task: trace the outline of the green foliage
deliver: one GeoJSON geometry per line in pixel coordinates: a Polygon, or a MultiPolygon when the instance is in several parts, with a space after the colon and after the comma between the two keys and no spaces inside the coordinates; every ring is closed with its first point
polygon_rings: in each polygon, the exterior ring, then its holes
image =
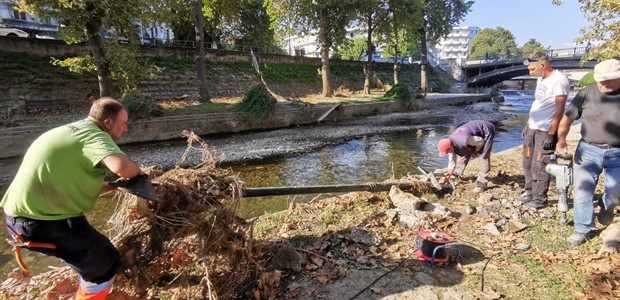
{"type": "Polygon", "coordinates": [[[269,17],[263,4],[264,0],[244,0],[238,13],[239,20],[236,24],[236,29],[231,32],[235,41],[235,44],[257,48],[262,52],[273,53],[278,50],[282,51],[276,42],[274,30],[269,26],[271,26],[269,17]]]}
{"type": "Polygon", "coordinates": [[[401,84],[398,84],[394,86],[384,95],[384,98],[392,100],[407,101],[411,100],[412,99],[411,94],[411,92],[408,87],[405,86],[401,84]]]}
{"type": "Polygon", "coordinates": [[[577,82],[576,81],[575,86],[580,87],[584,87],[588,85],[596,83],[593,76],[593,72],[589,72],[582,78],[577,82]]]}
{"type": "Polygon", "coordinates": [[[330,59],[334,60],[338,60],[342,59],[342,55],[337,51],[333,51],[330,57],[330,59]]]}
{"type": "Polygon", "coordinates": [[[348,40],[340,47],[338,52],[341,54],[341,58],[345,60],[352,60],[359,61],[365,53],[366,45],[366,39],[363,37],[359,37],[352,40],[348,40]]]}
{"type": "Polygon", "coordinates": [[[155,101],[148,95],[142,93],[136,92],[128,92],[123,95],[120,100],[127,108],[130,119],[134,120],[139,119],[149,119],[157,109],[157,105],[155,101]]]}
{"type": "Polygon", "coordinates": [[[258,84],[248,90],[245,94],[243,99],[238,105],[240,110],[247,113],[256,118],[261,118],[267,115],[273,108],[277,102],[276,99],[271,96],[264,84],[258,84]]]}
{"type": "Polygon", "coordinates": [[[508,30],[498,26],[496,29],[486,28],[481,30],[479,34],[474,39],[471,44],[469,54],[470,59],[484,59],[488,56],[489,58],[494,57],[509,57],[520,56],[513,34],[508,30]]]}
{"type": "MultiPolygon", "coordinates": [[[[618,20],[620,20],[620,6],[617,1],[603,0],[578,0],[582,5],[582,10],[590,24],[587,28],[583,29],[580,36],[575,40],[577,43],[586,44],[590,42],[594,44],[588,53],[583,57],[583,61],[594,60],[602,60],[616,57],[620,57],[620,28],[618,20]]],[[[557,5],[561,5],[564,0],[553,0],[552,2],[557,5]]]]}
{"type": "Polygon", "coordinates": [[[522,55],[528,55],[531,53],[538,51],[546,51],[547,49],[539,42],[535,39],[533,38],[528,41],[522,46],[520,52],[521,50],[522,55]]]}
{"type": "MultiPolygon", "coordinates": [[[[157,65],[151,63],[146,59],[137,57],[137,49],[126,45],[120,45],[117,40],[105,40],[107,54],[107,58],[110,62],[111,78],[117,81],[119,86],[123,92],[135,90],[138,86],[139,79],[147,79],[151,80],[156,79],[160,69],[157,65]]],[[[85,55],[83,56],[72,57],[61,59],[52,57],[51,64],[65,68],[74,73],[83,74],[93,72],[97,70],[97,66],[95,60],[92,55],[85,55]]]]}
{"type": "Polygon", "coordinates": [[[455,26],[461,22],[469,11],[474,2],[475,1],[461,0],[448,0],[442,1],[426,0],[422,11],[425,13],[426,27],[426,37],[430,44],[435,44],[443,37],[447,36],[451,31],[453,26],[455,26]]]}
{"type": "Polygon", "coordinates": [[[97,67],[91,55],[85,55],[83,56],[71,57],[63,59],[59,59],[54,57],[51,58],[51,64],[55,66],[59,66],[67,69],[71,72],[82,74],[96,71],[97,67]]]}

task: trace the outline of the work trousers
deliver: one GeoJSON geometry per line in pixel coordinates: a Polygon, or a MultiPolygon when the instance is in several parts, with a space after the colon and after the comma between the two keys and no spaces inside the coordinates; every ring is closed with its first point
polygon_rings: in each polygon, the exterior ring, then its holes
{"type": "Polygon", "coordinates": [[[98,284],[107,282],[114,278],[120,263],[119,254],[108,238],[95,230],[83,216],[54,221],[35,220],[21,217],[6,216],[6,224],[19,234],[27,241],[56,244],[56,249],[34,248],[28,250],[60,258],[68,264],[80,275],[81,279],[87,282],[98,284]]]}
{"type": "MultiPolygon", "coordinates": [[[[490,171],[491,160],[492,144],[489,150],[485,156],[479,157],[480,163],[480,168],[477,177],[477,181],[485,185],[488,181],[487,176],[488,178],[490,171]]],[[[457,156],[457,160],[456,165],[454,170],[454,174],[458,175],[462,175],[472,156],[457,156]]],[[[492,140],[488,142],[492,143],[492,140]]]]}
{"type": "Polygon", "coordinates": [[[603,149],[581,140],[575,152],[573,171],[574,216],[574,223],[575,231],[581,233],[588,233],[596,229],[594,219],[594,203],[593,199],[596,186],[600,175],[603,171],[605,176],[604,185],[604,193],[600,205],[602,209],[612,210],[614,205],[611,199],[610,195],[620,195],[620,148],[615,148],[603,149]]]}
{"type": "Polygon", "coordinates": [[[552,141],[553,137],[549,135],[546,131],[531,129],[526,125],[524,136],[523,155],[523,171],[525,179],[525,186],[524,188],[528,198],[533,201],[539,203],[546,203],[547,199],[547,194],[549,186],[550,175],[545,170],[546,163],[543,162],[542,158],[547,155],[550,155],[554,153],[554,149],[550,150],[543,150],[543,144],[547,142],[552,141]]]}

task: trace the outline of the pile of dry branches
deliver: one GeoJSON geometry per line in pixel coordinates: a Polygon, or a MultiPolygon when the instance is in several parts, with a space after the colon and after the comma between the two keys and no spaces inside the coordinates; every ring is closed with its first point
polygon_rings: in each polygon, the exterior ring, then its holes
{"type": "Polygon", "coordinates": [[[145,170],[154,186],[162,203],[149,203],[146,211],[137,209],[137,202],[146,201],[127,194],[118,195],[123,198],[110,220],[112,230],[115,234],[112,241],[120,251],[124,278],[116,283],[115,287],[137,296],[169,296],[173,298],[183,298],[228,299],[245,290],[255,282],[257,266],[251,256],[251,223],[237,217],[236,213],[242,194],[242,182],[228,170],[216,168],[214,155],[197,136],[188,133],[189,151],[195,141],[202,145],[196,150],[203,151],[203,163],[196,168],[186,169],[177,168],[166,172],[153,168],[145,170]]]}

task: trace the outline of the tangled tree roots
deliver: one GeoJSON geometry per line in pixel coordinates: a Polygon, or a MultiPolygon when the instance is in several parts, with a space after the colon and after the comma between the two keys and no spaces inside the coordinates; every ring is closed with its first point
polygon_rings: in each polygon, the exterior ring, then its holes
{"type": "Polygon", "coordinates": [[[141,201],[130,195],[119,195],[123,198],[111,219],[112,231],[117,233],[111,240],[120,250],[124,279],[114,285],[135,295],[180,298],[194,298],[224,299],[231,298],[241,292],[255,280],[257,270],[261,268],[252,260],[251,224],[235,215],[241,198],[242,184],[230,171],[217,168],[211,153],[205,147],[205,162],[197,169],[183,169],[177,168],[164,173],[156,169],[146,170],[162,202],[158,204],[151,203],[146,215],[139,214],[136,208],[136,202],[141,201]]]}

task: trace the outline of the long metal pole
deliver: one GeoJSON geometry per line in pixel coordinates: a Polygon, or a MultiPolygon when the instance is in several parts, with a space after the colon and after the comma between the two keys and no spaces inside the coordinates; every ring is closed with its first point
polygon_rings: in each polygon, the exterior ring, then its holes
{"type": "Polygon", "coordinates": [[[386,191],[390,190],[392,186],[396,186],[401,189],[406,189],[414,187],[411,182],[404,182],[384,183],[380,183],[353,184],[335,185],[296,186],[274,187],[246,188],[244,191],[244,197],[276,196],[283,195],[305,194],[326,193],[341,192],[364,191],[386,191]]]}

